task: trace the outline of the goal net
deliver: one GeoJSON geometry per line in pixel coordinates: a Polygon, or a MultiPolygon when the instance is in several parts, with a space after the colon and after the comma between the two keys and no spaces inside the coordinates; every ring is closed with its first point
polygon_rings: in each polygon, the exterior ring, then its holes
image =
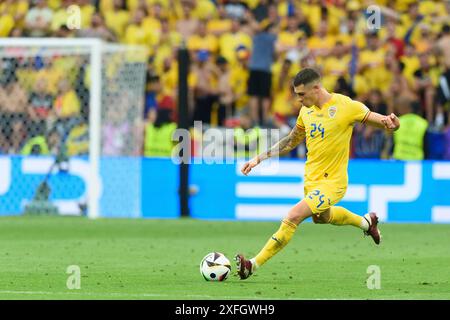
{"type": "Polygon", "coordinates": [[[2,71],[0,78],[0,177],[0,214],[43,213],[47,212],[76,215],[86,214],[93,218],[100,216],[138,216],[140,212],[141,165],[140,158],[143,140],[143,115],[147,58],[147,50],[142,47],[108,44],[97,39],[9,38],[0,40],[0,60],[2,71]]]}

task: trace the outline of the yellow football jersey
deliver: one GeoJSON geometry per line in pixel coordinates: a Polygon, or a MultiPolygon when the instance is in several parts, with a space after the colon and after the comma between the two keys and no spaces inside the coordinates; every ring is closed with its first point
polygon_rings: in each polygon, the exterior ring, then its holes
{"type": "Polygon", "coordinates": [[[312,186],[319,184],[332,184],[338,187],[346,187],[348,182],[347,168],[348,164],[350,143],[354,123],[358,121],[363,123],[367,118],[371,111],[362,103],[354,100],[344,95],[333,93],[331,99],[321,108],[314,106],[309,108],[305,107],[301,107],[297,121],[297,125],[300,129],[305,131],[306,141],[306,145],[308,152],[305,167],[305,187],[312,186]]]}

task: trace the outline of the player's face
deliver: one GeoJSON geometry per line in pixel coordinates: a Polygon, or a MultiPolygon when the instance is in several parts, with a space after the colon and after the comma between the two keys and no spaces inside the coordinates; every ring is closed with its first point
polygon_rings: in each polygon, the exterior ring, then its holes
{"type": "Polygon", "coordinates": [[[294,92],[296,93],[297,99],[302,105],[309,108],[310,107],[317,104],[317,100],[319,88],[317,84],[310,84],[306,85],[302,84],[301,85],[294,87],[294,92]]]}

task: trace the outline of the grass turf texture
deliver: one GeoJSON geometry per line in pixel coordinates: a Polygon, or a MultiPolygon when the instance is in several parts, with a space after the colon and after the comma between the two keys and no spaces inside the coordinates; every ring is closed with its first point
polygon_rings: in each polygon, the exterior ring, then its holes
{"type": "Polygon", "coordinates": [[[233,262],[233,274],[224,282],[206,282],[199,273],[199,261],[210,251],[221,251],[231,260],[236,252],[243,252],[249,256],[255,254],[279,226],[279,222],[243,222],[203,221],[189,219],[167,220],[100,219],[94,221],[76,217],[0,217],[0,299],[254,299],[450,299],[450,225],[412,224],[380,224],[384,240],[378,248],[370,238],[363,238],[362,232],[355,228],[324,225],[302,224],[289,245],[248,280],[242,281],[235,276],[235,267],[233,262]],[[66,272],[68,265],[78,265],[81,270],[81,290],[70,290],[65,286],[69,276],[66,272]],[[369,276],[366,269],[371,265],[378,265],[381,271],[381,289],[369,290],[365,282],[369,276]]]}

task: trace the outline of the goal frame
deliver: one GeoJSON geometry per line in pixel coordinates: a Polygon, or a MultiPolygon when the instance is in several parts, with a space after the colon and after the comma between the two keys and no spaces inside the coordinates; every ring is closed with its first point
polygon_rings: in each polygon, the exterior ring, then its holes
{"type": "Polygon", "coordinates": [[[100,175],[101,137],[101,117],[102,63],[102,54],[103,50],[106,45],[102,40],[95,38],[35,38],[0,38],[0,47],[47,47],[51,48],[66,47],[86,47],[89,51],[90,75],[90,79],[89,118],[89,172],[87,184],[87,202],[88,206],[87,217],[94,219],[100,217],[100,190],[101,186],[100,175]]]}

